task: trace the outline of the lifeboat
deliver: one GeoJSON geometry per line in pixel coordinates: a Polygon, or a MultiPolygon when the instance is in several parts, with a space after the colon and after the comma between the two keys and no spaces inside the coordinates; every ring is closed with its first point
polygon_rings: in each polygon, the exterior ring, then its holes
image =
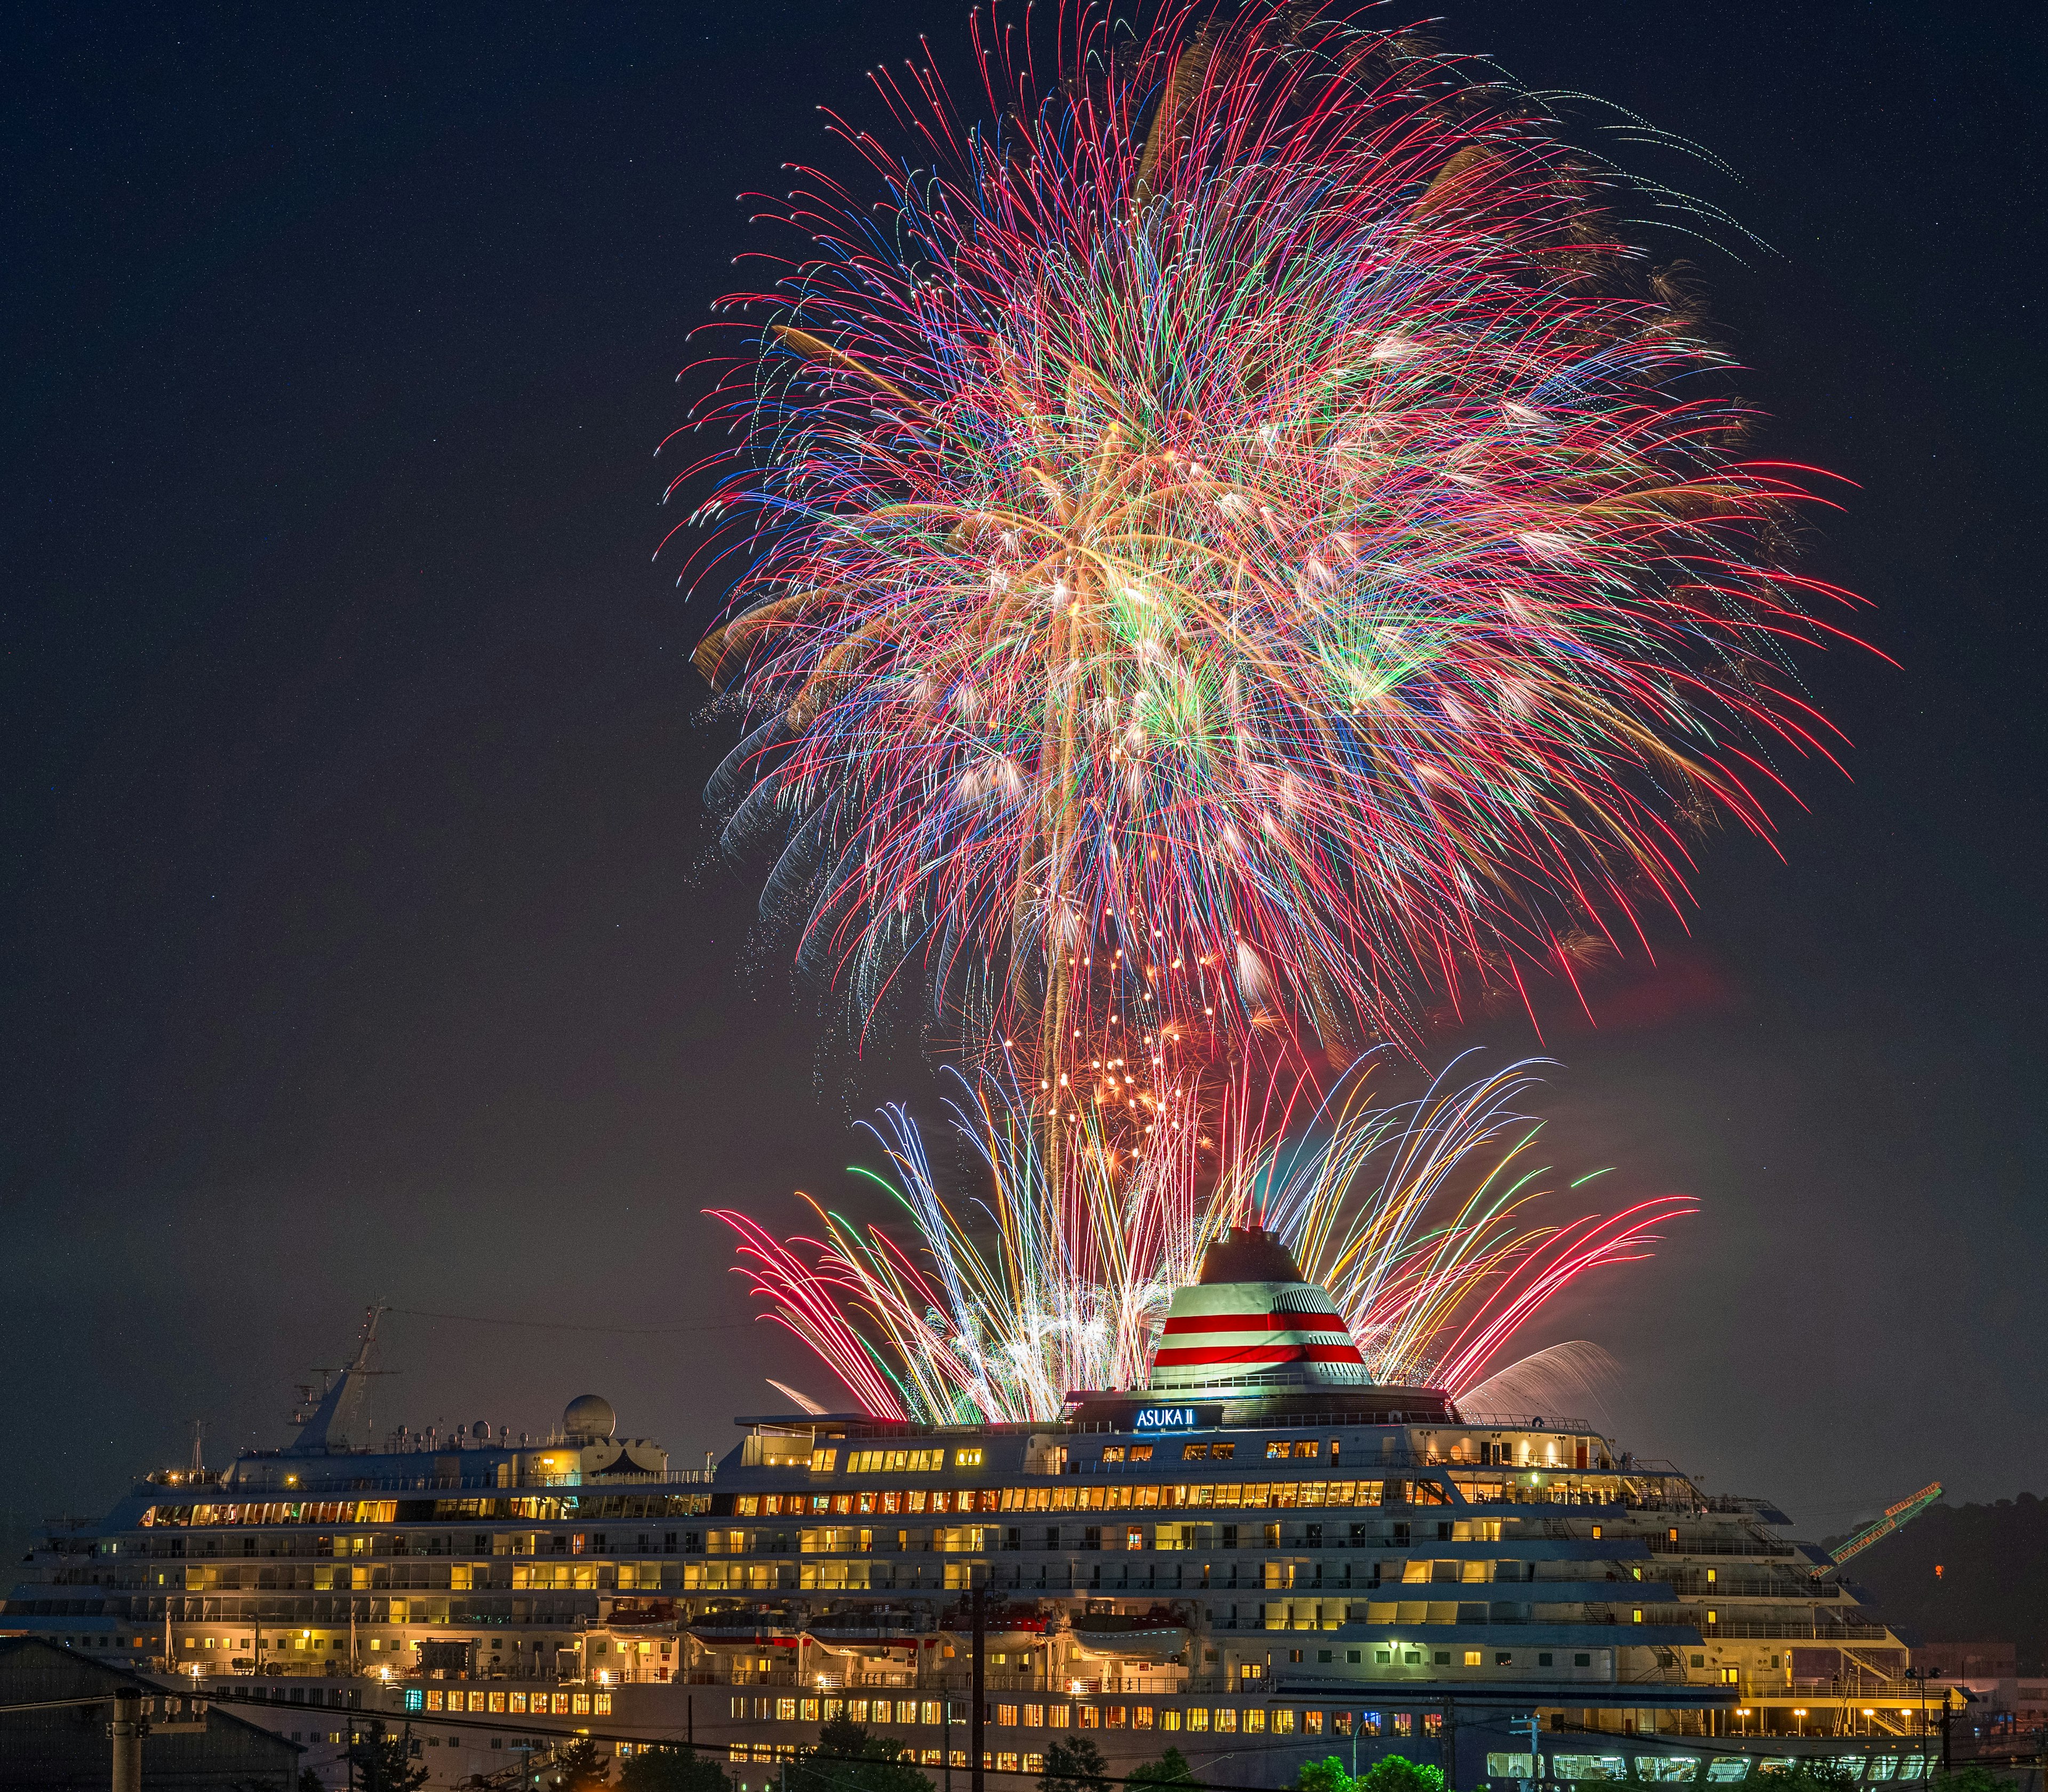
{"type": "Polygon", "coordinates": [[[1191,1642],[1190,1627],[1169,1608],[1157,1608],[1141,1616],[1102,1613],[1076,1615],[1072,1619],[1066,1639],[1078,1653],[1093,1658],[1114,1658],[1162,1662],[1184,1654],[1191,1642]]]}

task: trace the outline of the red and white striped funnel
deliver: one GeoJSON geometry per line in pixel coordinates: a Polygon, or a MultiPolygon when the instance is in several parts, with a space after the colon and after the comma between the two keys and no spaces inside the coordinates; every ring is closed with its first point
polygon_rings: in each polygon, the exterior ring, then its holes
{"type": "Polygon", "coordinates": [[[1305,1280],[1286,1247],[1255,1223],[1228,1232],[1208,1247],[1197,1283],[1177,1290],[1169,1305],[1146,1392],[1180,1398],[1228,1398],[1294,1389],[1356,1385],[1370,1380],[1366,1365],[1343,1317],[1322,1288],[1305,1280]]]}

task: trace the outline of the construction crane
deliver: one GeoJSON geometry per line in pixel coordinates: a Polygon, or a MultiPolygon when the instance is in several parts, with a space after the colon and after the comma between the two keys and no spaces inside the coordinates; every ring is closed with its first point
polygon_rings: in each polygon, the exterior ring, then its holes
{"type": "Polygon", "coordinates": [[[1831,1553],[1830,1561],[1838,1566],[1887,1535],[1896,1531],[1941,1497],[1945,1488],[1937,1481],[1886,1510],[1881,1518],[1853,1534],[1831,1553]]]}

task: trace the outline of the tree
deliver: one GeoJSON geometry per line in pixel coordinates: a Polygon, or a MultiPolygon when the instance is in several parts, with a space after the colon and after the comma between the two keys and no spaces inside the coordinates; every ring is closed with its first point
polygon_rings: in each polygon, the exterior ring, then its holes
{"type": "MultiPolygon", "coordinates": [[[[1144,1763],[1131,1769],[1127,1777],[1127,1785],[1141,1784],[1165,1786],[1193,1785],[1196,1778],[1189,1764],[1175,1747],[1169,1746],[1158,1760],[1144,1763]]],[[[1345,1792],[1344,1788],[1332,1788],[1330,1792],[1345,1792]]]]}
{"type": "Polygon", "coordinates": [[[414,1760],[409,1728],[402,1734],[394,1734],[380,1728],[361,1733],[361,1739],[351,1744],[352,1783],[363,1792],[417,1792],[430,1778],[428,1767],[414,1760]]]}
{"type": "Polygon", "coordinates": [[[1972,1763],[1961,1766],[1951,1772],[1937,1775],[1933,1779],[1931,1792],[2010,1792],[2013,1783],[1980,1764],[1972,1763]]]}
{"type": "Polygon", "coordinates": [[[301,1770],[297,1782],[297,1792],[326,1792],[326,1789],[318,1773],[310,1767],[301,1770]]]}
{"type": "Polygon", "coordinates": [[[1056,1740],[1050,1744],[1046,1753],[1045,1775],[1038,1782],[1039,1792],[1107,1792],[1106,1763],[1098,1747],[1087,1737],[1077,1737],[1072,1741],[1056,1740]]]}
{"type": "MultiPolygon", "coordinates": [[[[1787,1792],[1845,1792],[1857,1784],[1859,1775],[1856,1770],[1839,1765],[1828,1758],[1810,1757],[1798,1760],[1788,1773],[1775,1777],[1787,1792]]],[[[1984,1792],[1996,1792],[1996,1788],[1986,1788],[1984,1792]]]]}
{"type": "Polygon", "coordinates": [[[841,1717],[822,1725],[816,1747],[798,1750],[789,1768],[790,1792],[935,1792],[931,1781],[907,1759],[902,1744],[871,1736],[864,1726],[841,1717]]]}
{"type": "Polygon", "coordinates": [[[1442,1769],[1433,1765],[1418,1765],[1397,1754],[1384,1757],[1356,1781],[1356,1792],[1445,1792],[1445,1779],[1442,1769]]]}
{"type": "Polygon", "coordinates": [[[566,1792],[584,1792],[607,1785],[608,1763],[591,1737],[580,1736],[558,1752],[553,1765],[553,1782],[566,1792]]]}
{"type": "Polygon", "coordinates": [[[709,1759],[699,1757],[688,1745],[663,1744],[639,1747],[622,1765],[619,1784],[623,1792],[729,1792],[729,1782],[723,1769],[709,1759]]]}
{"type": "Polygon", "coordinates": [[[1332,1755],[1322,1761],[1305,1763],[1299,1770],[1294,1782],[1294,1792],[1354,1792],[1359,1782],[1354,1780],[1338,1757],[1332,1755]]]}

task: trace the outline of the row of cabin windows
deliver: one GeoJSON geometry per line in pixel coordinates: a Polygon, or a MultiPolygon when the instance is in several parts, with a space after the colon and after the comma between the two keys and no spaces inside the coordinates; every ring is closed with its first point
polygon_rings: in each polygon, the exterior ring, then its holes
{"type": "MultiPolygon", "coordinates": [[[[1150,1704],[989,1701],[984,1706],[985,1720],[997,1728],[1114,1729],[1377,1736],[1441,1734],[1441,1712],[1224,1706],[1160,1706],[1150,1704]]],[[[965,1728],[968,1708],[960,1700],[734,1696],[729,1712],[733,1720],[813,1724],[845,1718],[860,1724],[965,1728]]]]}
{"type": "Polygon", "coordinates": [[[1393,1507],[1539,1504],[1608,1507],[1626,1503],[1615,1488],[1592,1477],[1536,1476],[1509,1478],[1457,1476],[1445,1479],[1377,1476],[1368,1479],[1264,1480],[1220,1483],[1095,1483],[1084,1485],[1057,1478],[1000,1487],[882,1488],[824,1491],[749,1493],[733,1495],[731,1515],[740,1517],[829,1514],[1107,1510],[1159,1507],[1286,1508],[1308,1506],[1393,1507]]]}
{"type": "Polygon", "coordinates": [[[703,1532],[673,1530],[657,1533],[561,1532],[551,1534],[476,1533],[464,1536],[376,1534],[353,1537],[244,1536],[238,1539],[209,1536],[201,1538],[169,1538],[165,1553],[173,1558],[275,1556],[411,1557],[605,1554],[608,1553],[671,1554],[701,1552],[703,1532]]]}

